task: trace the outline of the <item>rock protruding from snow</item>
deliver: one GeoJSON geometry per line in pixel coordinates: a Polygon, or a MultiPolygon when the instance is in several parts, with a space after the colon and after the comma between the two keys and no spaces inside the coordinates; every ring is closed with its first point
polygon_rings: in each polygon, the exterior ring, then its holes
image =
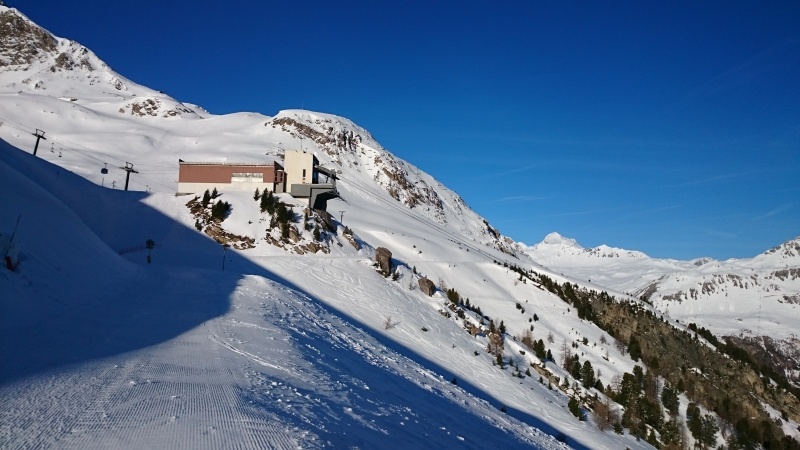
{"type": "Polygon", "coordinates": [[[385,276],[389,276],[392,270],[392,264],[391,259],[392,255],[391,251],[384,247],[380,247],[376,249],[375,258],[377,264],[381,273],[385,276]]]}
{"type": "Polygon", "coordinates": [[[429,296],[431,296],[435,293],[436,289],[434,282],[427,278],[422,278],[418,280],[418,284],[422,292],[429,296]]]}

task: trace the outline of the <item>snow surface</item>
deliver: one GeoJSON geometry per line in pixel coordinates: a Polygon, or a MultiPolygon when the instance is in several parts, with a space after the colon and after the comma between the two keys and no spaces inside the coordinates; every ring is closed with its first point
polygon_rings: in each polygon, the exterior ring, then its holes
{"type": "MultiPolygon", "coordinates": [[[[362,127],[335,115],[298,110],[281,111],[272,117],[247,112],[217,116],[125,79],[77,43],[57,38],[57,51],[39,53],[31,65],[0,68],[0,219],[0,234],[7,239],[20,219],[12,245],[21,266],[15,271],[0,270],[0,403],[0,446],[7,448],[53,447],[64,448],[310,448],[565,447],[601,449],[650,448],[628,435],[599,432],[591,420],[581,423],[567,411],[567,395],[538,382],[538,376],[518,378],[494,365],[484,334],[472,337],[458,321],[440,314],[447,302],[441,292],[427,298],[415,285],[421,274],[452,287],[509,330],[505,354],[521,368],[541,363],[512,338],[533,325],[535,340],[554,335],[553,354],[564,341],[590,340],[577,351],[599,371],[604,385],[616,374],[631,371],[634,363],[616,350],[612,339],[601,345],[602,330],[576,316],[558,297],[522,281],[497,262],[505,261],[594,288],[603,285],[622,292],[635,290],[646,275],[622,264],[615,275],[596,275],[597,268],[541,256],[497,233],[455,194],[427,174],[386,152],[362,127]],[[341,198],[328,202],[338,230],[326,236],[330,252],[299,255],[266,242],[267,221],[248,192],[221,191],[234,210],[222,225],[229,231],[255,238],[254,250],[227,250],[197,230],[185,204],[191,197],[176,197],[178,161],[276,161],[290,148],[315,152],[322,165],[339,170],[341,198]],[[380,276],[371,264],[376,247],[388,247],[398,268],[398,280],[380,276]],[[70,54],[76,63],[71,70],[51,70],[58,54],[70,54]],[[128,193],[123,191],[126,161],[135,164],[128,193]],[[36,157],[31,156],[36,128],[46,132],[36,157]],[[148,238],[156,242],[150,265],[143,244],[148,238]],[[344,237],[345,225],[362,246],[357,250],[344,237]]],[[[693,263],[650,260],[632,251],[623,257],[649,267],[684,267],[693,263]]],[[[553,235],[545,247],[564,254],[578,243],[553,235]]],[[[563,370],[548,362],[550,372],[563,377],[563,370]]]]}

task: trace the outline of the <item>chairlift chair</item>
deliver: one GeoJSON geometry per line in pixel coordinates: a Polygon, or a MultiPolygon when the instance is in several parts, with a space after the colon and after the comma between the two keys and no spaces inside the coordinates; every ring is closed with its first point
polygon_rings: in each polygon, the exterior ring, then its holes
{"type": "Polygon", "coordinates": [[[107,164],[105,164],[105,167],[101,168],[101,174],[108,174],[107,164]]]}

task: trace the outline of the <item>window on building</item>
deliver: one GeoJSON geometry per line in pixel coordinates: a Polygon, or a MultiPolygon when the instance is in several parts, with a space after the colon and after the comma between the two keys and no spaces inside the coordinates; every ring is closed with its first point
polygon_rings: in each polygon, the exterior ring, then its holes
{"type": "Polygon", "coordinates": [[[253,182],[262,183],[263,181],[263,173],[233,173],[231,178],[231,182],[234,183],[240,182],[253,183],[253,182]]]}

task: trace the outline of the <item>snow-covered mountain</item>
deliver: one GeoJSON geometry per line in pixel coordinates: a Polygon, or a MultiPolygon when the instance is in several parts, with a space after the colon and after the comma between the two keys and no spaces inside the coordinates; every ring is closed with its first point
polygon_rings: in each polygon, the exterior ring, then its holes
{"type": "MultiPolygon", "coordinates": [[[[589,260],[622,261],[619,272],[630,274],[649,265],[665,267],[654,280],[688,263],[652,260],[640,253],[607,248],[586,252],[575,243],[554,234],[532,251],[504,236],[434,178],[388,152],[364,129],[340,116],[302,110],[284,110],[271,117],[255,113],[215,115],[124,78],[78,43],[55,37],[16,10],[0,6],[0,242],[14,270],[0,269],[0,447],[51,447],[180,448],[295,447],[414,448],[420,447],[649,448],[650,444],[621,429],[622,406],[612,406],[620,433],[604,430],[596,413],[606,390],[637,366],[625,347],[543,284],[547,278],[575,290],[604,288],[636,294],[647,283],[591,272],[589,260]],[[291,237],[283,239],[273,226],[276,217],[260,210],[252,192],[220,191],[232,211],[223,221],[212,223],[191,196],[176,196],[178,161],[279,162],[287,150],[313,151],[323,166],[337,170],[340,198],[328,201],[329,217],[309,210],[286,193],[277,196],[293,213],[291,237]],[[601,384],[583,386],[559,363],[561,347],[570,348],[601,384]],[[373,262],[380,246],[390,250],[393,269],[389,277],[377,273],[373,262]],[[539,357],[525,341],[526,335],[551,349],[554,359],[539,357]],[[426,277],[439,287],[431,297],[421,291],[426,277]],[[253,244],[228,248],[219,243],[236,239],[253,244]],[[129,191],[125,193],[126,164],[133,164],[129,191]],[[37,133],[46,137],[32,156],[37,133]],[[555,265],[563,253],[573,265],[555,265]]],[[[781,419],[782,432],[799,438],[800,409],[790,402],[763,409],[768,419],[781,419]]],[[[684,411],[691,400],[682,393],[679,401],[684,411]]]]}
{"type": "Polygon", "coordinates": [[[783,367],[793,373],[796,381],[800,371],[800,343],[797,333],[800,328],[800,236],[752,258],[721,261],[705,258],[688,261],[656,259],[639,252],[602,246],[585,249],[574,240],[552,233],[541,242],[525,249],[526,253],[539,263],[553,270],[571,275],[613,290],[645,299],[659,310],[684,323],[695,323],[708,329],[718,336],[730,336],[757,342],[769,353],[788,361],[783,367]]]}

